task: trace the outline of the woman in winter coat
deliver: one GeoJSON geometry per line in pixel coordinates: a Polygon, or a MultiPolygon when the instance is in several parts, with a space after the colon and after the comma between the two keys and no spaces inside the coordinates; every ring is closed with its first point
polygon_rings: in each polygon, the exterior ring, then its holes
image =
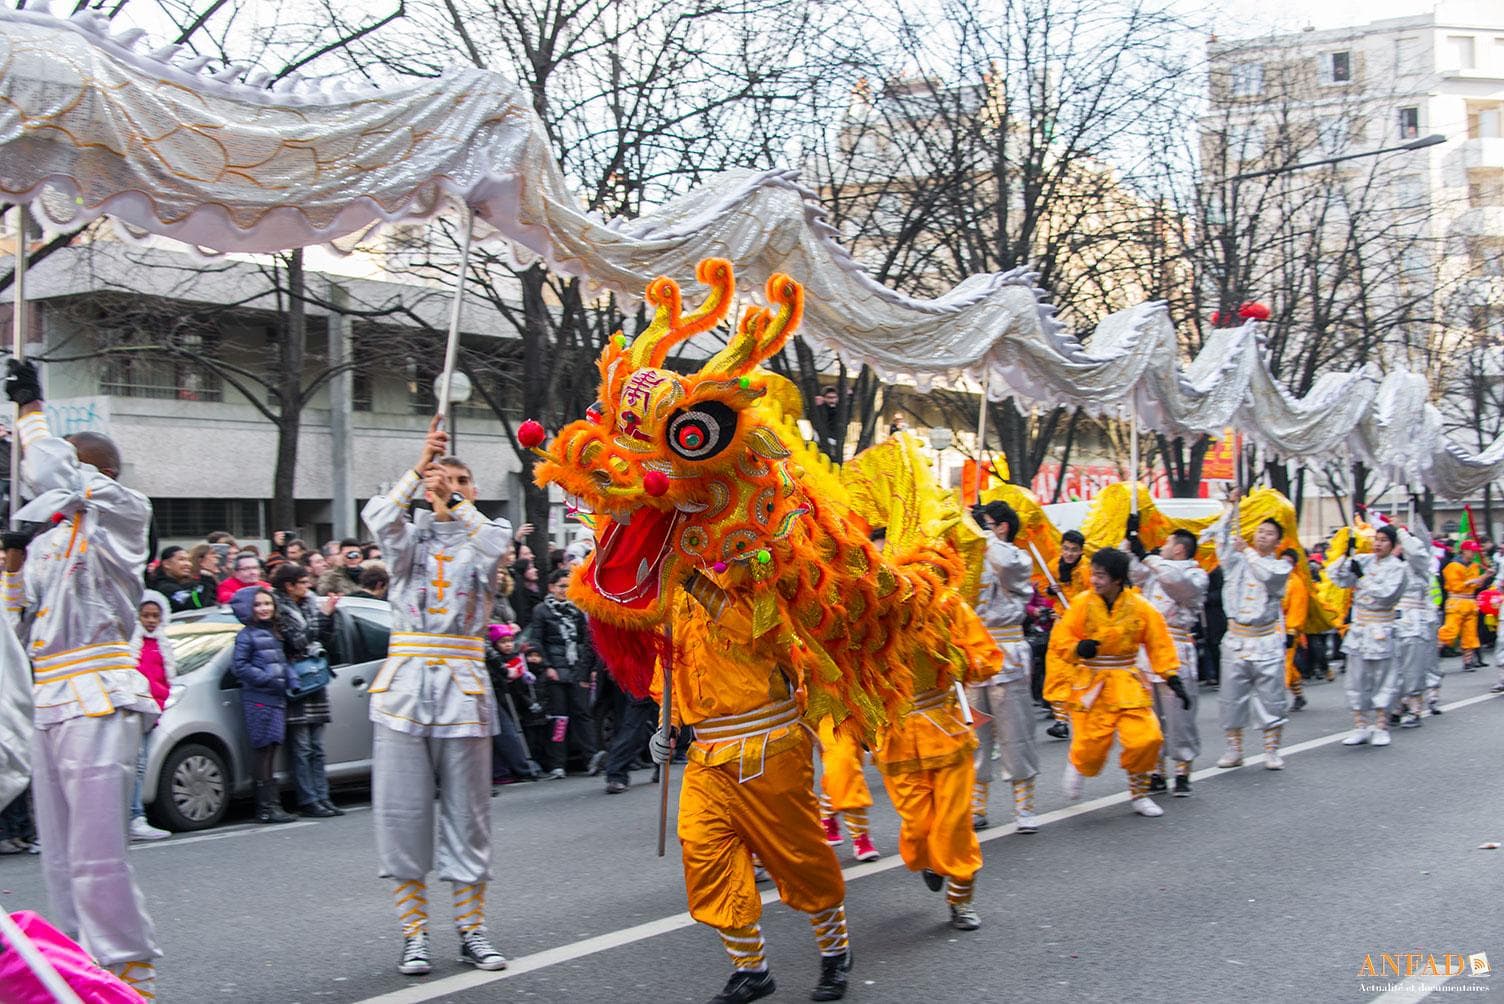
{"type": "MultiPolygon", "coordinates": [[[[300,816],[321,818],[345,814],[330,801],[325,765],[323,729],[332,719],[327,691],[321,690],[300,699],[288,699],[286,709],[286,729],[300,816]]],[[[312,577],[303,566],[288,562],[279,566],[271,576],[276,603],[276,625],[288,663],[326,655],[325,646],[332,632],[332,613],[339,597],[333,594],[320,602],[311,593],[312,577]]]]}
{"type": "Polygon", "coordinates": [[[231,608],[245,626],[236,639],[231,670],[241,683],[242,705],[249,741],[253,751],[253,773],[256,795],[256,820],[261,823],[288,823],[296,820],[281,808],[275,773],[277,753],[285,736],[285,708],[290,669],[275,623],[276,603],[272,593],[261,586],[250,586],[235,592],[230,601],[231,608]]]}

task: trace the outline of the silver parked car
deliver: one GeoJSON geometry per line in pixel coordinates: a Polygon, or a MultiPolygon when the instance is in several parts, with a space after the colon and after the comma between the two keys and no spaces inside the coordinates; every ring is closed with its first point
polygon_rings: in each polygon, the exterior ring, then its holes
{"type": "MultiPolygon", "coordinates": [[[[231,669],[234,641],[242,626],[227,606],[198,612],[176,614],[166,632],[173,645],[177,667],[165,708],[149,737],[147,763],[142,792],[143,801],[158,824],[177,832],[213,827],[224,817],[232,798],[252,793],[251,752],[245,732],[239,683],[231,669]]],[[[327,775],[332,783],[360,781],[370,777],[372,736],[366,689],[386,655],[391,619],[389,604],[380,600],[342,596],[334,611],[333,635],[327,647],[335,677],[328,687],[332,721],[324,730],[327,775]]],[[[284,760],[279,780],[290,782],[290,763],[284,760]]]]}

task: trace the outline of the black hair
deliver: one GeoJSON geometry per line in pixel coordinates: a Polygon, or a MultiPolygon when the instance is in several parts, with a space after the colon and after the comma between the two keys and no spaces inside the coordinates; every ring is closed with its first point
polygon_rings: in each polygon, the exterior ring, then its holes
{"type": "Polygon", "coordinates": [[[165,562],[173,557],[177,554],[184,551],[184,548],[174,545],[170,545],[162,550],[159,557],[159,561],[165,562]]]}
{"type": "Polygon", "coordinates": [[[285,587],[296,583],[310,574],[304,566],[293,562],[282,562],[273,572],[271,578],[271,585],[279,592],[285,591],[285,587]]]}
{"type": "Polygon", "coordinates": [[[1275,528],[1282,539],[1285,532],[1284,528],[1280,522],[1271,517],[1260,520],[1259,527],[1269,525],[1275,528]]]}
{"type": "Polygon", "coordinates": [[[549,574],[548,583],[550,587],[561,580],[567,579],[571,574],[570,569],[563,567],[557,567],[549,574]]]}
{"type": "Polygon", "coordinates": [[[373,564],[362,568],[358,580],[359,587],[368,591],[375,588],[389,584],[390,580],[389,574],[383,566],[373,564]]]}
{"type": "Polygon", "coordinates": [[[339,548],[342,550],[353,548],[361,548],[361,542],[353,538],[343,538],[339,544],[339,548]]]}
{"type": "Polygon", "coordinates": [[[1095,553],[1091,559],[1091,565],[1101,569],[1116,582],[1121,584],[1127,582],[1129,571],[1129,557],[1123,552],[1115,549],[1103,548],[1095,553]]]}
{"type": "Polygon", "coordinates": [[[1069,542],[1085,547],[1085,538],[1078,530],[1067,530],[1062,535],[1062,543],[1069,542]]]}
{"type": "Polygon", "coordinates": [[[1389,541],[1392,546],[1397,546],[1399,542],[1397,530],[1389,524],[1380,525],[1375,528],[1375,533],[1384,535],[1389,541]]]}
{"type": "Polygon", "coordinates": [[[1189,552],[1188,557],[1193,557],[1198,549],[1200,543],[1198,537],[1189,531],[1184,529],[1175,529],[1170,535],[1170,539],[1179,540],[1187,546],[1189,552]]]}
{"type": "Polygon", "coordinates": [[[1298,562],[1300,557],[1298,551],[1293,548],[1286,548],[1281,553],[1280,557],[1289,559],[1293,562],[1298,562]]]}
{"type": "Polygon", "coordinates": [[[997,500],[987,504],[984,509],[986,516],[996,524],[1006,524],[1009,528],[1007,538],[1010,542],[1014,539],[1021,528],[1020,516],[1007,502],[997,500]]]}

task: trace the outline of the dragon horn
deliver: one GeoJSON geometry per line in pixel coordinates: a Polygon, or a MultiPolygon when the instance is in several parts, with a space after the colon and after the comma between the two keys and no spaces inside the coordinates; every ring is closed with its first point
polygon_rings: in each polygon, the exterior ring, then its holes
{"type": "Polygon", "coordinates": [[[649,283],[645,294],[647,301],[655,307],[655,315],[650,325],[632,342],[628,360],[631,369],[660,368],[673,346],[720,323],[728,311],[734,283],[734,274],[730,262],[724,259],[712,258],[700,261],[696,271],[697,279],[709,288],[709,294],[698,309],[681,317],[682,303],[680,287],[671,278],[661,276],[649,283]]]}
{"type": "Polygon", "coordinates": [[[699,375],[742,376],[779,351],[787,339],[801,323],[803,308],[803,287],[785,274],[776,273],[768,279],[765,289],[768,300],[779,309],[774,313],[762,308],[750,308],[745,312],[737,334],[729,341],[726,347],[703,366],[699,375]]]}

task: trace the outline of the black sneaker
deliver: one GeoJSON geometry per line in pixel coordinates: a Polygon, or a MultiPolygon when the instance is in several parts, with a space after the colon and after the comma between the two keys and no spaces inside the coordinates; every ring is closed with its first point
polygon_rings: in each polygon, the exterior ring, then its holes
{"type": "Polygon", "coordinates": [[[711,1000],[708,1004],[744,1004],[771,995],[777,987],[769,971],[757,973],[738,971],[733,974],[721,992],[711,1000]]]}
{"type": "Polygon", "coordinates": [[[423,975],[431,972],[429,940],[426,930],[404,938],[403,952],[399,964],[399,972],[405,975],[423,975]]]}
{"type": "Polygon", "coordinates": [[[1168,791],[1165,777],[1161,774],[1157,773],[1153,773],[1150,778],[1149,789],[1149,793],[1162,793],[1168,791]]]}
{"type": "Polygon", "coordinates": [[[1432,701],[1428,703],[1429,713],[1433,716],[1439,716],[1444,713],[1438,702],[1432,701]]]}
{"type": "Polygon", "coordinates": [[[339,808],[328,799],[324,799],[318,803],[333,816],[342,816],[346,814],[345,811],[339,808]]]}
{"type": "Polygon", "coordinates": [[[1190,797],[1192,792],[1189,777],[1184,775],[1175,777],[1174,782],[1173,797],[1190,797]]]}
{"type": "Polygon", "coordinates": [[[974,831],[978,831],[986,829],[990,826],[990,819],[985,815],[973,815],[972,819],[972,823],[974,831]]]}
{"type": "Polygon", "coordinates": [[[1057,720],[1045,730],[1047,735],[1053,738],[1060,739],[1065,739],[1069,738],[1069,730],[1067,724],[1062,721],[1057,720]]]}
{"type": "Polygon", "coordinates": [[[1290,709],[1293,712],[1297,712],[1303,710],[1308,704],[1307,700],[1303,694],[1296,697],[1290,709]]]}
{"type": "Polygon", "coordinates": [[[1401,720],[1401,715],[1391,711],[1388,715],[1388,722],[1391,727],[1399,725],[1401,720]]]}
{"type": "Polygon", "coordinates": [[[299,807],[298,815],[309,818],[328,818],[339,814],[325,807],[320,801],[299,807]]]}
{"type": "Polygon", "coordinates": [[[484,971],[496,971],[505,969],[508,961],[490,942],[483,928],[477,928],[460,934],[461,948],[460,960],[484,971]]]}
{"type": "Polygon", "coordinates": [[[606,789],[606,794],[617,794],[625,792],[629,786],[628,782],[620,780],[612,780],[607,782],[606,789]]]}
{"type": "Polygon", "coordinates": [[[943,888],[945,880],[943,876],[929,869],[922,870],[922,877],[925,884],[931,891],[938,892],[943,888]]]}
{"type": "Polygon", "coordinates": [[[842,999],[846,992],[848,977],[852,964],[852,954],[849,949],[842,956],[821,956],[821,971],[819,981],[810,995],[810,999],[816,1001],[829,1001],[842,999]]]}

